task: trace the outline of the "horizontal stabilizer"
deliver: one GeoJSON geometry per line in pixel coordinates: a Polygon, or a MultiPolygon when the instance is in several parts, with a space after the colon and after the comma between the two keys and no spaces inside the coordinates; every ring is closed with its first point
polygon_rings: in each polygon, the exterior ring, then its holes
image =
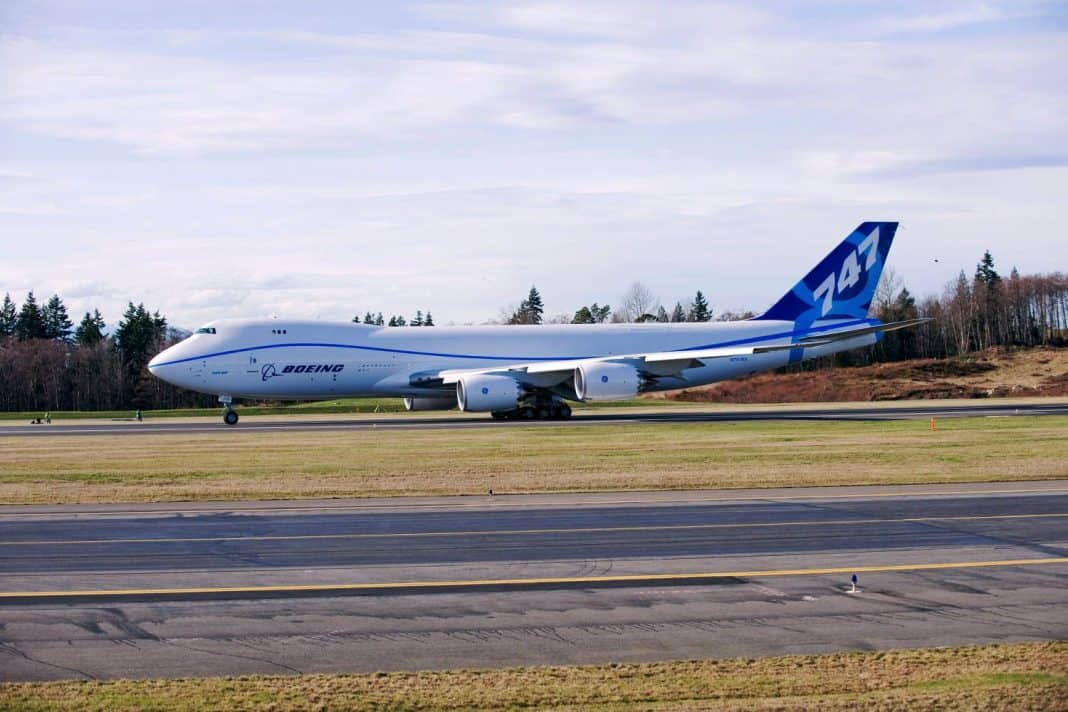
{"type": "Polygon", "coordinates": [[[805,337],[796,342],[758,346],[701,349],[685,351],[664,352],[645,354],[642,360],[652,363],[688,360],[700,360],[746,356],[802,348],[809,348],[878,333],[893,331],[918,325],[930,321],[928,317],[863,327],[805,337]]]}
{"type": "Polygon", "coordinates": [[[846,338],[851,338],[874,333],[885,333],[915,326],[931,321],[929,317],[913,319],[886,323],[860,329],[853,329],[847,331],[802,338],[798,342],[805,345],[813,345],[809,342],[817,342],[821,345],[846,338]]]}

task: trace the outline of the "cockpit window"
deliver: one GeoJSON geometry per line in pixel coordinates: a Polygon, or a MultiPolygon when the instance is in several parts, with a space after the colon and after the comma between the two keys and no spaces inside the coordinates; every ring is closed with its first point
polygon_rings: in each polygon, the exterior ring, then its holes
{"type": "Polygon", "coordinates": [[[216,327],[202,327],[197,329],[195,333],[198,334],[216,334],[216,327]]]}

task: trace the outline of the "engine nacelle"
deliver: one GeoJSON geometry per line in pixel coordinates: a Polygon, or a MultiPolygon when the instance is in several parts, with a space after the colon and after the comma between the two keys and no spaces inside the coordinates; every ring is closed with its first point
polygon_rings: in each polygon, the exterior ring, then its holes
{"type": "Polygon", "coordinates": [[[516,409],[522,394],[522,388],[516,380],[508,376],[489,374],[473,374],[462,376],[457,382],[456,400],[461,410],[473,412],[508,411],[516,409]]]}
{"type": "Polygon", "coordinates": [[[627,364],[606,362],[595,362],[578,366],[574,373],[574,389],[578,398],[583,401],[611,401],[626,400],[636,396],[642,383],[642,379],[636,368],[627,364]]]}
{"type": "Polygon", "coordinates": [[[457,402],[455,398],[409,397],[403,397],[404,408],[408,411],[432,411],[449,410],[457,407],[457,402]]]}

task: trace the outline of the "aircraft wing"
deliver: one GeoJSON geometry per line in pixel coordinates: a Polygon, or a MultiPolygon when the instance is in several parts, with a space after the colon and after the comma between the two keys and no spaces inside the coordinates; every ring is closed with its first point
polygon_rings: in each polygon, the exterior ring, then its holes
{"type": "Polygon", "coordinates": [[[472,374],[491,374],[511,375],[519,381],[535,387],[550,387],[569,379],[577,367],[598,362],[616,362],[629,363],[650,376],[666,376],[679,375],[684,369],[702,367],[707,360],[755,355],[779,351],[816,347],[872,334],[899,330],[930,321],[927,317],[858,328],[850,328],[801,338],[794,342],[775,344],[704,348],[698,349],[614,355],[591,358],[524,363],[484,368],[447,370],[429,374],[421,374],[419,380],[447,385],[456,383],[462,376],[472,374]]]}

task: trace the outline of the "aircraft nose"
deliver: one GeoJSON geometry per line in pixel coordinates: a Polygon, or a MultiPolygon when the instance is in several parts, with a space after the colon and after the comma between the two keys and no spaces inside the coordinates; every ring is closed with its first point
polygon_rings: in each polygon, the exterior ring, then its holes
{"type": "Polygon", "coordinates": [[[155,375],[160,376],[160,368],[171,361],[175,360],[175,356],[178,345],[177,344],[163,350],[151,359],[147,365],[148,370],[155,375]]]}

